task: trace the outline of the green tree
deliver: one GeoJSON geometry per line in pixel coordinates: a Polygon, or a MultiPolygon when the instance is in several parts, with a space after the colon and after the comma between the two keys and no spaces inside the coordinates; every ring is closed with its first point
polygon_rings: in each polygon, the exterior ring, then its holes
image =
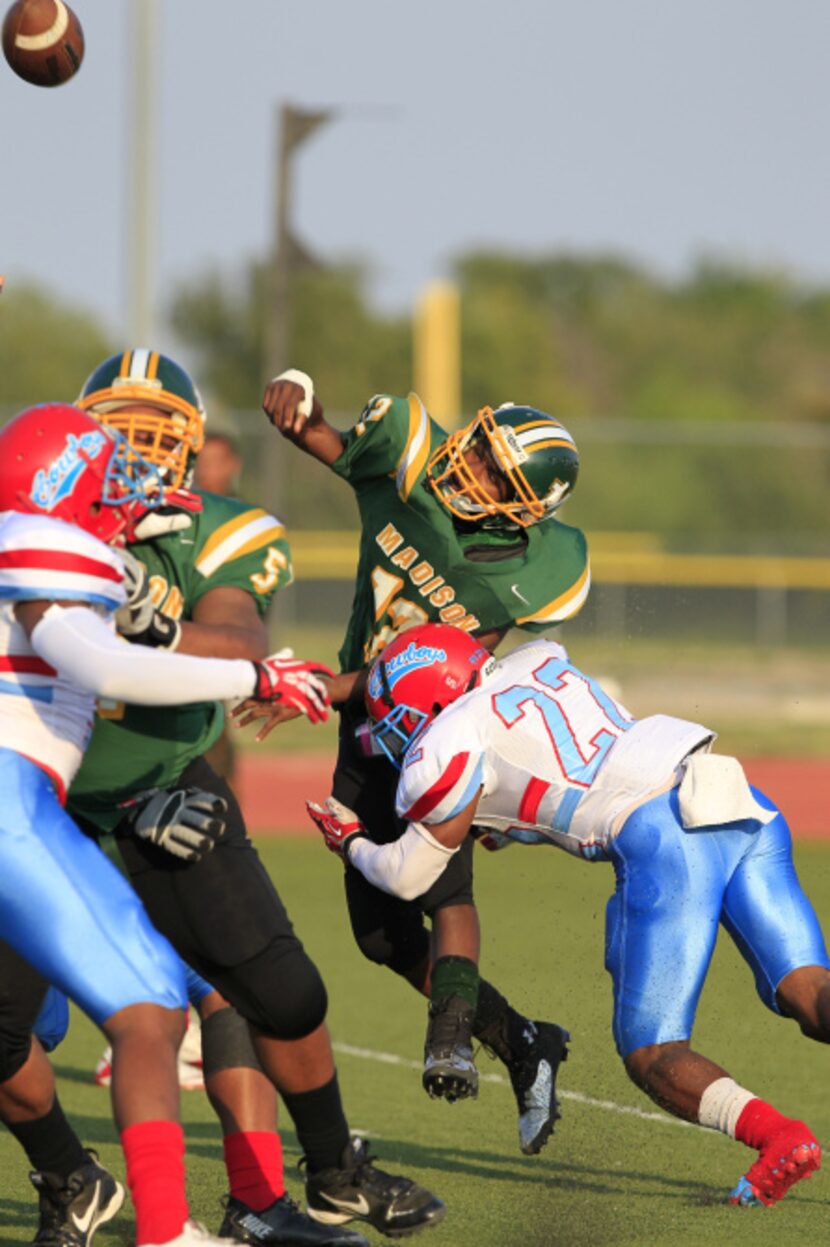
{"type": "Polygon", "coordinates": [[[24,284],[6,291],[0,300],[0,406],[6,415],[37,402],[54,400],[73,401],[90,371],[114,349],[104,331],[92,315],[69,306],[37,286],[24,284]]]}

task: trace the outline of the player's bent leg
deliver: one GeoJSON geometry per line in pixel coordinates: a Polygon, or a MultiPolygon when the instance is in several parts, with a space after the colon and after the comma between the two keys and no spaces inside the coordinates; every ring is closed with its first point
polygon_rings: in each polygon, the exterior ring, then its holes
{"type": "Polygon", "coordinates": [[[830,971],[822,966],[805,966],[791,972],[779,983],[776,993],[776,1000],[783,1015],[793,1018],[799,1025],[803,1035],[824,1043],[830,1043],[830,971]]]}
{"type": "Polygon", "coordinates": [[[429,994],[430,941],[421,906],[417,901],[405,901],[386,893],[375,887],[351,865],[347,865],[344,874],[344,885],[351,928],[355,941],[363,956],[376,964],[390,968],[406,979],[421,993],[429,994]]]}
{"type": "Polygon", "coordinates": [[[424,1049],[422,1084],[431,1098],[443,1098],[450,1102],[476,1096],[478,1091],[478,1072],[474,1063],[472,1030],[478,986],[478,971],[474,963],[463,957],[445,956],[438,960],[433,968],[433,992],[430,1002],[428,1023],[424,1049]]]}
{"type": "Polygon", "coordinates": [[[632,1081],[661,1107],[673,1115],[692,1122],[697,1122],[701,1097],[708,1086],[720,1078],[728,1077],[725,1070],[691,1049],[688,1040],[642,1046],[628,1054],[624,1060],[625,1069],[632,1081]]]}
{"type": "Polygon", "coordinates": [[[113,1108],[117,1126],[122,1130],[138,1121],[173,1120],[178,1119],[179,1093],[176,1072],[176,1054],[184,1032],[184,1012],[180,1009],[167,1009],[154,1004],[134,1004],[118,1010],[101,1024],[113,1050],[112,1096],[113,1108]]]}

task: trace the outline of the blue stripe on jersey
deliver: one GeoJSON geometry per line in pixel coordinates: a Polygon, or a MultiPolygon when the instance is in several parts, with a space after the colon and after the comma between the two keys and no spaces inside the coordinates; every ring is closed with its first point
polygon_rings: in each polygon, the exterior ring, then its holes
{"type": "Polygon", "coordinates": [[[68,600],[92,603],[102,605],[108,610],[114,611],[123,604],[120,599],[81,590],[43,588],[39,587],[6,586],[0,585],[0,599],[7,598],[32,601],[43,600],[57,601],[68,600]]]}
{"type": "Polygon", "coordinates": [[[441,821],[446,821],[462,811],[472,800],[474,796],[483,783],[483,757],[478,762],[468,783],[461,797],[452,810],[443,817],[441,821]]]}
{"type": "Polygon", "coordinates": [[[54,686],[15,684],[5,680],[0,680],[0,694],[7,694],[26,697],[32,700],[49,704],[53,701],[54,686]]]}
{"type": "Polygon", "coordinates": [[[570,788],[563,796],[557,808],[553,822],[553,829],[558,832],[565,833],[569,831],[572,818],[583,795],[583,791],[576,788],[570,788]]]}

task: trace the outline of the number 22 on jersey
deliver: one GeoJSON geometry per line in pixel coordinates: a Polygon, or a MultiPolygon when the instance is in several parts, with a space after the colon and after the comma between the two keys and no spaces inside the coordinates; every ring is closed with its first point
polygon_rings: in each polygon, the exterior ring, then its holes
{"type": "Polygon", "coordinates": [[[617,738],[631,726],[631,721],[597,683],[560,659],[549,659],[533,673],[533,684],[515,686],[494,695],[492,702],[495,712],[508,729],[517,725],[534,707],[543,720],[559,767],[565,779],[580,787],[589,787],[603,761],[617,738]]]}

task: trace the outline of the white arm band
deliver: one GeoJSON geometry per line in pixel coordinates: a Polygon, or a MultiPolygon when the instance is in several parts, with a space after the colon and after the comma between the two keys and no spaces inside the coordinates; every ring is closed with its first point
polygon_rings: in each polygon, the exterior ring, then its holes
{"type": "Polygon", "coordinates": [[[211,659],[169,653],[121,641],[102,618],[86,607],[64,608],[54,604],[45,612],[31,634],[31,643],[36,652],[64,678],[95,696],[140,705],[178,705],[193,702],[240,699],[251,695],[255,686],[255,670],[251,661],[211,659]]]}
{"type": "Polygon", "coordinates": [[[355,839],[348,849],[348,859],[375,887],[410,901],[426,892],[441,875],[451,858],[459,850],[445,847],[436,840],[424,825],[411,822],[401,837],[392,843],[379,845],[362,836],[355,839]]]}

